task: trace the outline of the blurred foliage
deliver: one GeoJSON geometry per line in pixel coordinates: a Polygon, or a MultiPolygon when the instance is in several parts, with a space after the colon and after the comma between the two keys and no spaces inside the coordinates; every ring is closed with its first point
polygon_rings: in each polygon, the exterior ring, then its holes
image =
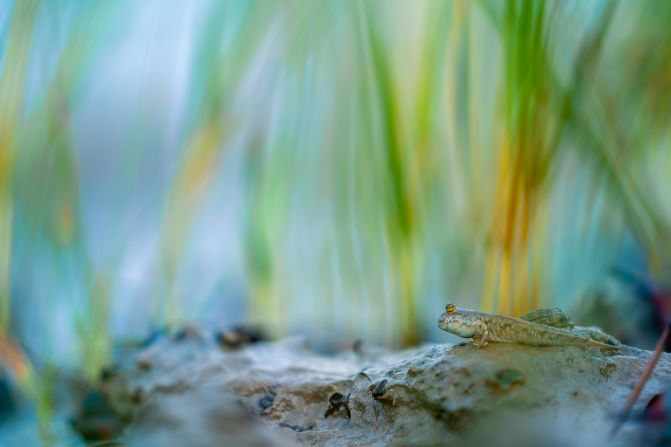
{"type": "Polygon", "coordinates": [[[13,165],[15,157],[13,146],[23,108],[22,94],[27,74],[31,37],[35,15],[39,5],[39,1],[30,0],[16,5],[10,28],[5,37],[6,42],[3,46],[3,67],[0,82],[0,332],[7,333],[10,320],[10,273],[13,209],[12,184],[13,165]]]}
{"type": "Polygon", "coordinates": [[[516,316],[543,305],[573,306],[622,264],[668,287],[671,210],[669,128],[671,72],[671,9],[666,2],[496,0],[442,2],[369,0],[195,1],[166,8],[162,2],[3,1],[0,19],[0,331],[20,341],[35,364],[57,363],[80,369],[90,380],[111,357],[113,336],[141,336],[150,330],[200,317],[221,325],[241,320],[263,324],[277,335],[302,331],[330,343],[361,338],[393,345],[411,345],[437,336],[434,320],[447,300],[516,316]]]}

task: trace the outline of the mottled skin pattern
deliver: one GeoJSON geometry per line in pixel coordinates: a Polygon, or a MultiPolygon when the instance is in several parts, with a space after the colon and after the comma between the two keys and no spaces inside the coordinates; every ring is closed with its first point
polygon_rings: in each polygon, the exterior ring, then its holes
{"type": "Polygon", "coordinates": [[[585,348],[616,349],[613,345],[603,343],[593,340],[585,335],[573,333],[569,330],[548,326],[511,317],[490,314],[456,307],[450,303],[446,308],[446,312],[439,318],[438,325],[441,329],[464,338],[471,338],[478,347],[486,346],[488,342],[516,343],[539,346],[576,346],[585,348]]]}
{"type": "Polygon", "coordinates": [[[519,318],[523,320],[558,328],[571,329],[575,326],[570,319],[564,312],[557,308],[549,308],[547,309],[538,309],[521,316],[519,318]]]}

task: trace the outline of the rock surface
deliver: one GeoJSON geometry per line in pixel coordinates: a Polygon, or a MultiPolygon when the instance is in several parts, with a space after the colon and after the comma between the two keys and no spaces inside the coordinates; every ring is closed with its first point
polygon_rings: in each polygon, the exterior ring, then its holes
{"type": "MultiPolygon", "coordinates": [[[[615,418],[652,353],[627,347],[617,354],[609,356],[595,350],[572,347],[536,347],[493,343],[480,350],[471,345],[440,344],[394,353],[382,351],[344,353],[328,357],[313,352],[302,339],[288,339],[273,343],[258,343],[233,351],[221,350],[214,335],[200,329],[178,339],[165,337],[138,354],[119,374],[112,389],[117,407],[134,418],[124,438],[129,445],[147,446],[170,445],[208,446],[231,445],[321,445],[335,446],[404,445],[611,445],[640,445],[640,428],[635,421],[627,423],[614,440],[607,437],[615,418]]],[[[663,354],[639,401],[638,407],[671,385],[671,355],[663,354]]]]}

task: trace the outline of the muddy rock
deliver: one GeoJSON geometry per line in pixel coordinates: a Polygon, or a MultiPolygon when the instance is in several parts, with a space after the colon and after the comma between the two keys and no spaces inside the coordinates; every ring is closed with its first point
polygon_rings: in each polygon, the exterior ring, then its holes
{"type": "MultiPolygon", "coordinates": [[[[398,352],[371,350],[374,354],[348,352],[333,356],[318,355],[299,339],[257,343],[233,351],[221,350],[213,336],[200,335],[186,340],[165,339],[138,353],[116,388],[117,393],[144,398],[136,400],[131,412],[134,421],[125,435],[130,441],[142,439],[142,446],[165,445],[166,441],[192,440],[183,445],[209,446],[226,445],[316,445],[320,446],[381,445],[546,445],[639,445],[642,430],[635,418],[626,424],[615,439],[607,436],[631,389],[652,353],[625,346],[618,354],[605,354],[596,350],[573,347],[537,347],[493,343],[481,349],[467,344],[439,344],[398,352]]],[[[671,384],[671,356],[663,354],[636,407],[641,409],[652,396],[668,389],[671,384]]]]}

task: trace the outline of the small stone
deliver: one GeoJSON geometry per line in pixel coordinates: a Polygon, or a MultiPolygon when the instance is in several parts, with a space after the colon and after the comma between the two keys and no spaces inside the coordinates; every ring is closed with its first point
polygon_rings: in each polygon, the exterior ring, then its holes
{"type": "Polygon", "coordinates": [[[345,396],[338,392],[332,394],[329,398],[329,407],[325,413],[323,418],[326,418],[337,412],[343,407],[348,418],[351,419],[351,412],[349,408],[349,404],[350,394],[345,396]]]}
{"type": "Polygon", "coordinates": [[[84,440],[91,441],[110,440],[120,433],[124,426],[125,422],[119,413],[115,410],[107,396],[103,393],[97,390],[92,390],[85,395],[80,404],[76,416],[71,419],[71,425],[79,434],[84,440]]]}
{"type": "Polygon", "coordinates": [[[268,339],[264,332],[261,329],[247,326],[236,326],[229,330],[222,331],[215,334],[215,340],[222,349],[231,350],[239,349],[247,345],[260,342],[267,341],[268,339]]]}
{"type": "Polygon", "coordinates": [[[258,400],[257,404],[261,411],[261,415],[267,415],[271,410],[275,400],[276,395],[273,391],[269,391],[263,396],[258,400]]]}
{"type": "Polygon", "coordinates": [[[385,379],[376,384],[376,385],[372,392],[372,397],[377,400],[381,400],[379,399],[386,393],[387,389],[388,380],[386,379],[385,379]]]}

